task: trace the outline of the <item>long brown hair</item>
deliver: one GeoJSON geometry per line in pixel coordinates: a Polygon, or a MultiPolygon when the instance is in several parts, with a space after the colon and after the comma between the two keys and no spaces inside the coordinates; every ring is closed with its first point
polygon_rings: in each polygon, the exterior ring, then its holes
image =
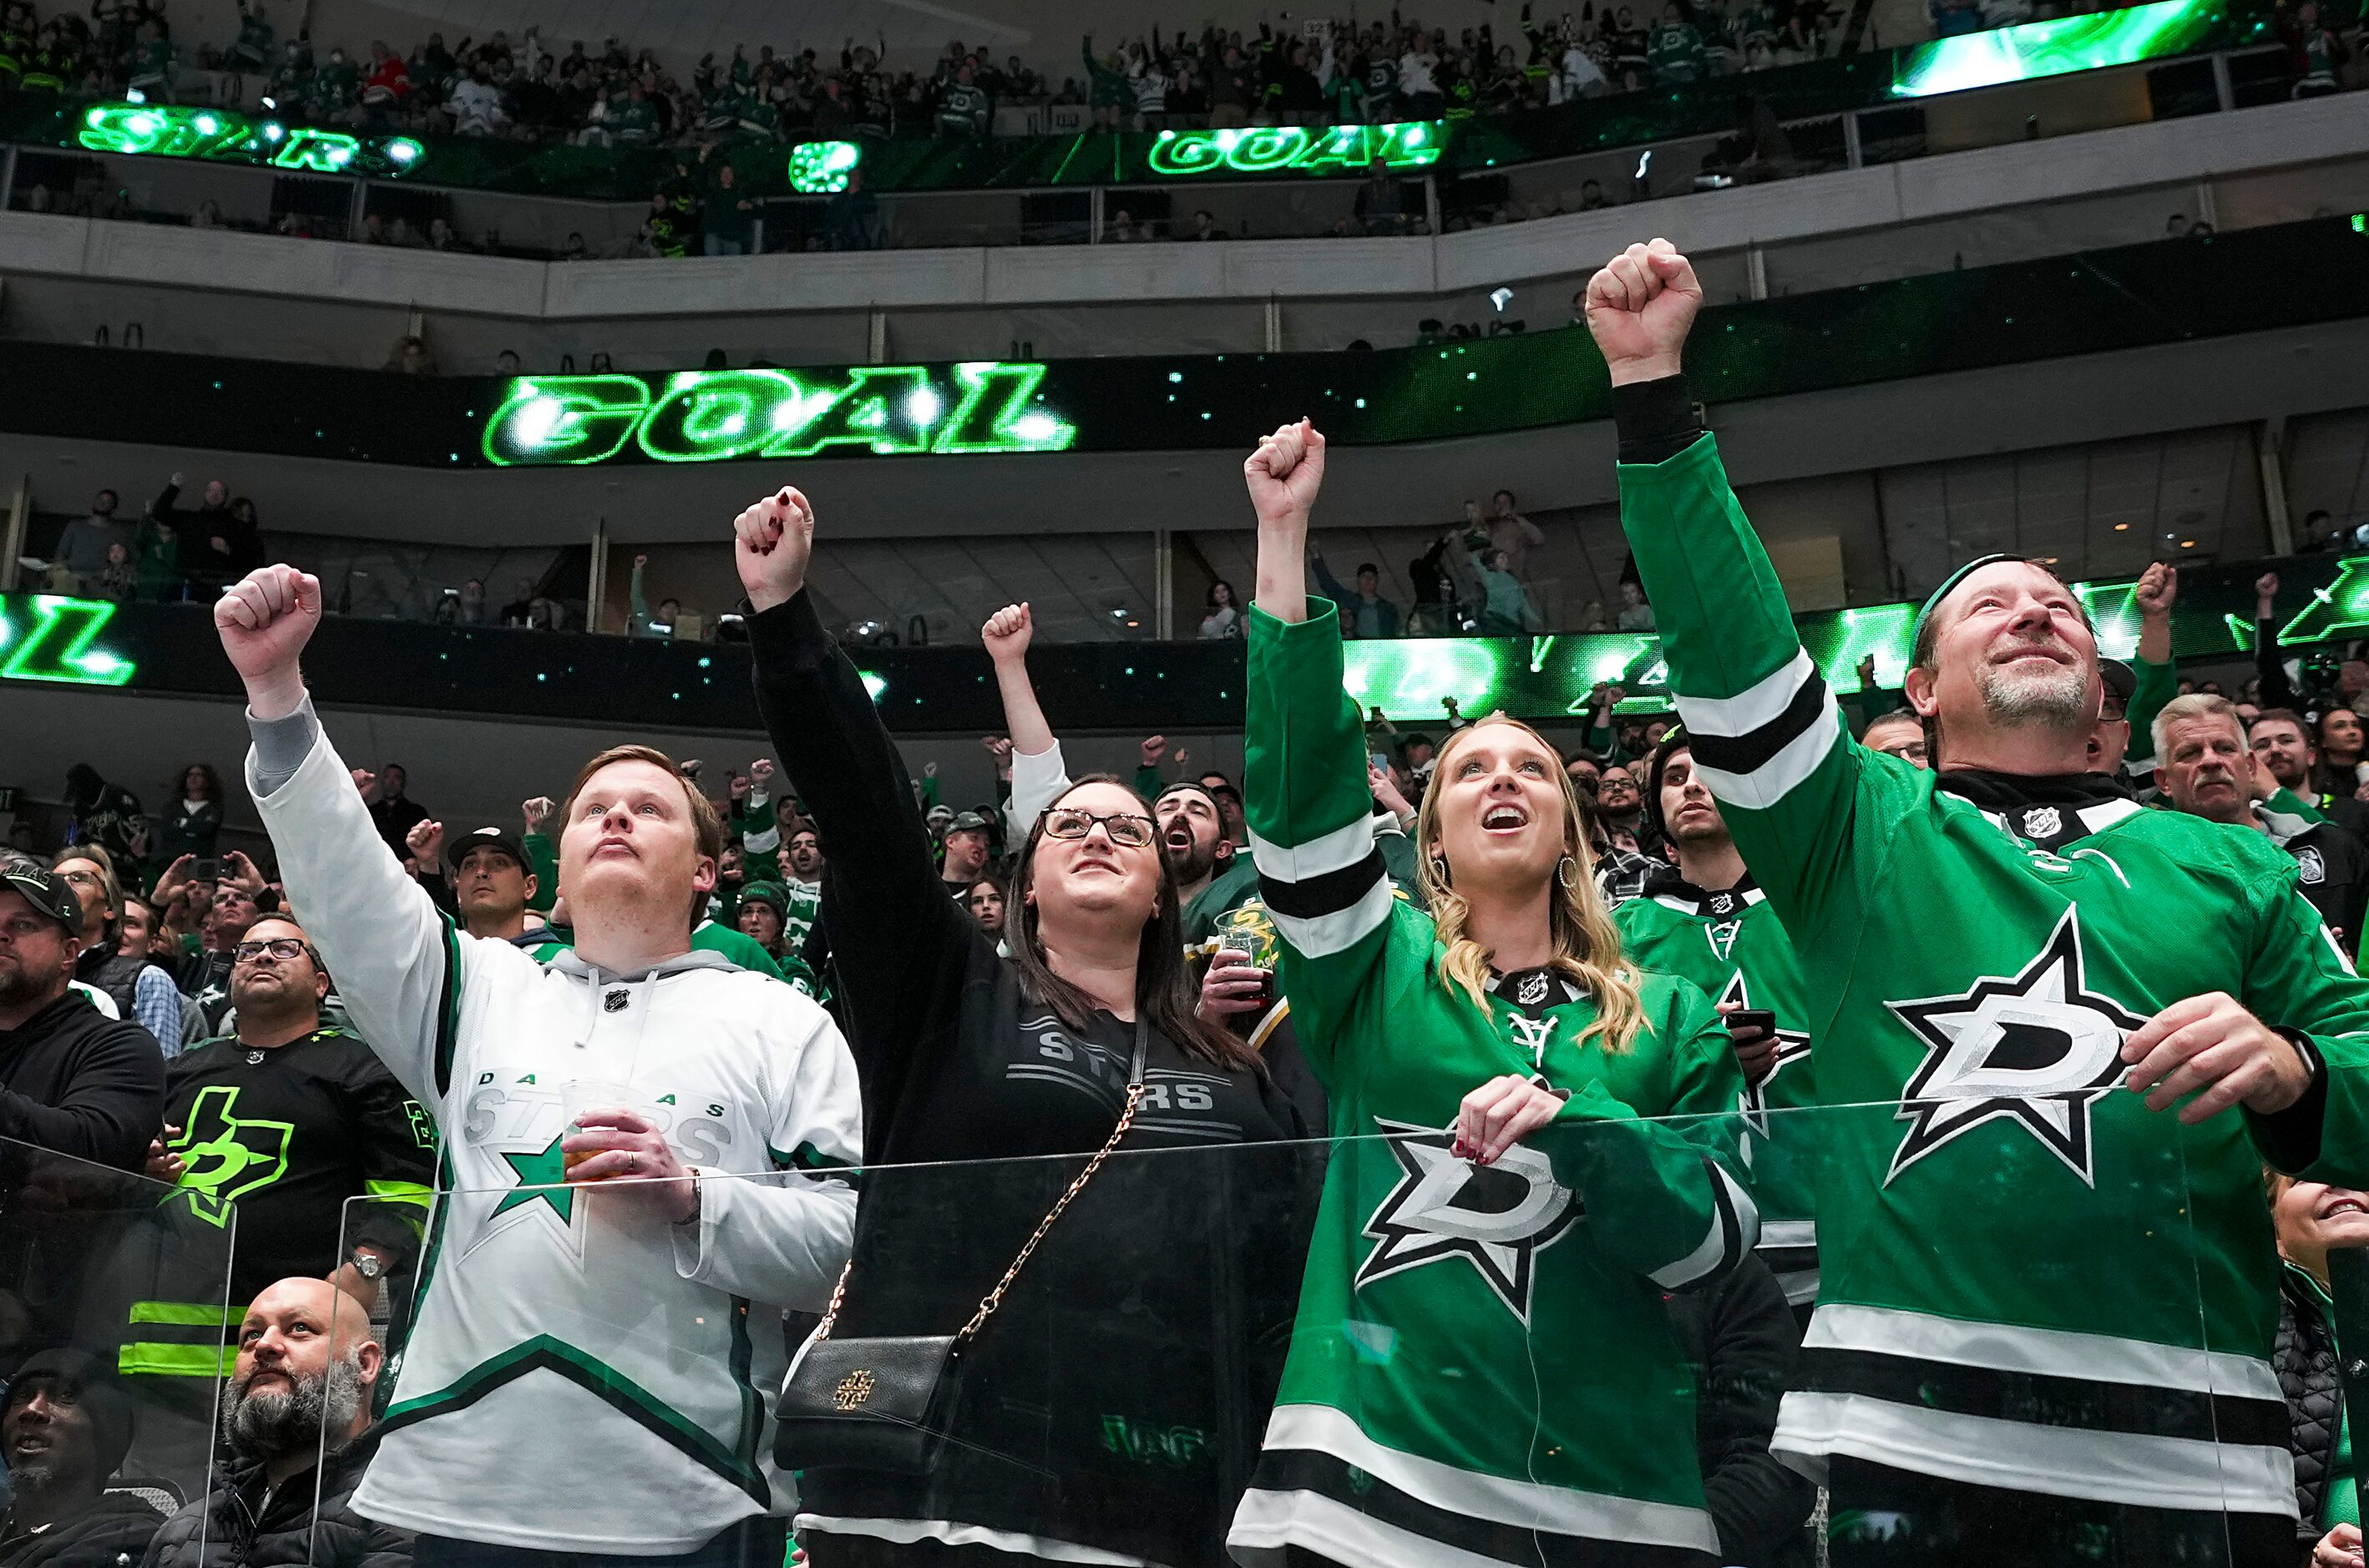
{"type": "MultiPolygon", "coordinates": [[[[1583,807],[1568,773],[1559,766],[1552,769],[1562,800],[1564,855],[1548,907],[1553,950],[1549,965],[1581,984],[1597,1002],[1597,1017],[1577,1036],[1580,1043],[1596,1035],[1608,1055],[1629,1051],[1640,1028],[1647,1028],[1635,972],[1623,957],[1619,933],[1594,881],[1595,863],[1583,807]]],[[[1455,889],[1440,847],[1439,803],[1450,778],[1447,761],[1458,745],[1485,725],[1509,725],[1532,738],[1551,760],[1560,754],[1526,723],[1493,715],[1452,735],[1436,754],[1431,787],[1425,794],[1417,820],[1418,876],[1446,955],[1440,964],[1443,984],[1464,992],[1486,1013],[1485,984],[1491,954],[1465,933],[1470,905],[1455,889]]]]}
{"type": "MultiPolygon", "coordinates": [[[[1139,1016],[1192,1057],[1226,1070],[1263,1070],[1258,1053],[1242,1041],[1200,1019],[1195,1012],[1196,993],[1184,953],[1183,924],[1174,876],[1156,841],[1150,848],[1158,870],[1158,908],[1141,930],[1137,958],[1135,995],[1139,1016]]],[[[1005,910],[1004,940],[1024,991],[1053,1011],[1068,1026],[1082,1033],[1091,1030],[1099,1005],[1087,994],[1052,971],[1047,962],[1037,927],[1037,912],[1029,896],[1035,886],[1035,864],[1047,813],[1079,787],[1102,782],[1129,788],[1117,775],[1098,773],[1075,779],[1033,824],[1013,872],[1005,910]]]]}

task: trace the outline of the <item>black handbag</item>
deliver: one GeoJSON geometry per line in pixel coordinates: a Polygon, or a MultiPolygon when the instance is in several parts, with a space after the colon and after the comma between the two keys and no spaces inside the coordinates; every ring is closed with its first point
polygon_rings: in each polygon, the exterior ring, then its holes
{"type": "Polygon", "coordinates": [[[853,1260],[842,1271],[825,1315],[790,1372],[777,1408],[774,1460],[783,1470],[855,1468],[913,1474],[932,1470],[960,1402],[965,1348],[983,1326],[1045,1236],[1117,1146],[1134,1121],[1143,1087],[1149,1023],[1139,1017],[1127,1103],[1109,1139],[1047,1213],[1003,1275],[962,1329],[950,1335],[880,1336],[834,1340],[830,1335],[843,1303],[853,1260]]]}

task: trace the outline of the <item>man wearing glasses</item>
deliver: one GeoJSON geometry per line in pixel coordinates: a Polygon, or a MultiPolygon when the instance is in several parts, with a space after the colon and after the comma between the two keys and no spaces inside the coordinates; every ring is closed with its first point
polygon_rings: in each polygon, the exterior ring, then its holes
{"type": "Polygon", "coordinates": [[[325,1022],[320,1011],[330,979],[305,932],[282,916],[258,919],[232,951],[233,1033],[193,1047],[169,1064],[164,1128],[149,1149],[148,1173],[177,1186],[174,1201],[208,1224],[228,1227],[233,1208],[239,1210],[228,1313],[221,1301],[181,1303],[134,1326],[124,1351],[123,1369],[164,1376],[218,1377],[225,1331],[239,1324],[247,1301],[272,1282],[289,1276],[330,1276],[368,1308],[376,1301],[382,1276],[411,1261],[429,1196],[436,1138],[433,1124],[363,1041],[325,1022]]]}

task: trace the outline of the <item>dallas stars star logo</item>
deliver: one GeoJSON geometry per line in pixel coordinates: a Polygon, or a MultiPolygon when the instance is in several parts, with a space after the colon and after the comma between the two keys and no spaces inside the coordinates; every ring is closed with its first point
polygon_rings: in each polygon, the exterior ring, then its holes
{"type": "Polygon", "coordinates": [[[1577,1194],[1555,1183],[1547,1156],[1516,1144],[1490,1167],[1478,1167],[1452,1154],[1453,1127],[1442,1130],[1377,1119],[1404,1174],[1363,1229],[1380,1242],[1362,1265],[1353,1285],[1356,1288],[1399,1272],[1460,1257],[1470,1263],[1510,1311],[1528,1325],[1535,1253],[1559,1239],[1585,1212],[1577,1194]]]}
{"type": "Polygon", "coordinates": [[[497,1218],[508,1210],[541,1201],[547,1203],[563,1223],[572,1225],[573,1203],[578,1188],[566,1183],[566,1163],[561,1143],[566,1128],[544,1150],[523,1153],[501,1152],[500,1157],[518,1176],[521,1185],[501,1198],[490,1218],[497,1218]]]}
{"type": "MultiPolygon", "coordinates": [[[[1812,1040],[1808,1033],[1780,1028],[1774,1031],[1777,1047],[1768,1072],[1757,1084],[1747,1084],[1741,1104],[1745,1115],[1756,1130],[1767,1137],[1769,1133],[1767,1093],[1785,1067],[1809,1057],[1812,1040]]],[[[1745,974],[1739,969],[1733,974],[1715,1002],[1721,1005],[1731,1003],[1746,1010],[1753,1008],[1745,974]]]]}
{"type": "Polygon", "coordinates": [[[2107,997],[2086,990],[2077,911],[2068,909],[2041,949],[2013,979],[1984,978],[1963,994],[1887,1004],[1926,1043],[1928,1055],[1904,1089],[1897,1118],[1913,1123],[1893,1159],[1886,1184],[1917,1161],[1980,1125],[2002,1118],[2019,1123],[2088,1185],[2095,1186],[2090,1121],[2093,1104],[2113,1090],[2126,1070],[2119,1055],[2126,1036],[2146,1022],[2107,997]]]}

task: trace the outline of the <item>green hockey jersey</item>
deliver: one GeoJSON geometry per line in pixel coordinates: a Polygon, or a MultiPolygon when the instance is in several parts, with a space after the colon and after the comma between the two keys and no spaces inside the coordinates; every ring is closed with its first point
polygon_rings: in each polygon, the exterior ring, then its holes
{"type": "Polygon", "coordinates": [[[1715,1281],[1751,1246],[1756,1211],[1729,1165],[1741,1076],[1710,1001],[1683,979],[1642,977],[1646,1026],[1623,1054],[1574,1043],[1596,1009],[1564,977],[1540,969],[1505,979],[1485,1011],[1444,980],[1433,921],[1394,893],[1376,842],[1357,706],[1346,694],[1337,613],[1313,600],[1309,622],[1288,626],[1255,610],[1250,614],[1247,815],[1265,902],[1281,943],[1276,964],[1306,1057],[1330,1094],[1331,1156],[1285,1377],[1259,1463],[1229,1537],[1237,1562],[1280,1564],[1294,1545],[1353,1568],[1425,1562],[1706,1562],[1717,1547],[1697,1467],[1692,1372],[1673,1334],[1663,1293],[1715,1281]],[[1570,1097],[1559,1119],[1485,1169],[1452,1153],[1454,1119],[1467,1093],[1509,1072],[1540,1077],[1570,1097]]]}
{"type": "MultiPolygon", "coordinates": [[[[2297,890],[2293,864],[2259,832],[2139,805],[2103,783],[1968,773],[1938,777],[1852,742],[1824,681],[1798,641],[1780,583],[1731,489],[1710,435],[1663,431],[1637,451],[1674,456],[1619,467],[1623,524],[1654,606],[1696,767],[1801,956],[1826,1150],[1815,1199],[1822,1270],[1817,1311],[1772,1446],[1814,1472],[1836,1453],[1968,1483],[2153,1507],[2295,1515],[2286,1411],[2269,1363],[2277,1322],[2278,1266],[2261,1180],[2264,1161],[2318,1180],[2362,1185],[2363,1070],[2369,994],[2297,890]],[[2305,1102],[2273,1117],[2235,1111],[2190,1127],[2123,1087],[2122,1042],[2171,1001],[2224,990],[2325,1063],[2305,1102]]],[[[1625,387],[1624,421],[1670,424],[1683,390],[1625,387]]]]}
{"type": "Polygon", "coordinates": [[[1761,1216],[1759,1246],[1796,1306],[1811,1300],[1816,1287],[1812,1168],[1818,1144],[1808,999],[1792,944],[1762,889],[1749,878],[1731,888],[1711,891],[1687,883],[1672,870],[1648,884],[1643,894],[1612,911],[1628,959],[1641,968],[1684,977],[1715,1001],[1774,1013],[1778,1044],[1768,1076],[1742,1091],[1742,1154],[1761,1216]]]}

